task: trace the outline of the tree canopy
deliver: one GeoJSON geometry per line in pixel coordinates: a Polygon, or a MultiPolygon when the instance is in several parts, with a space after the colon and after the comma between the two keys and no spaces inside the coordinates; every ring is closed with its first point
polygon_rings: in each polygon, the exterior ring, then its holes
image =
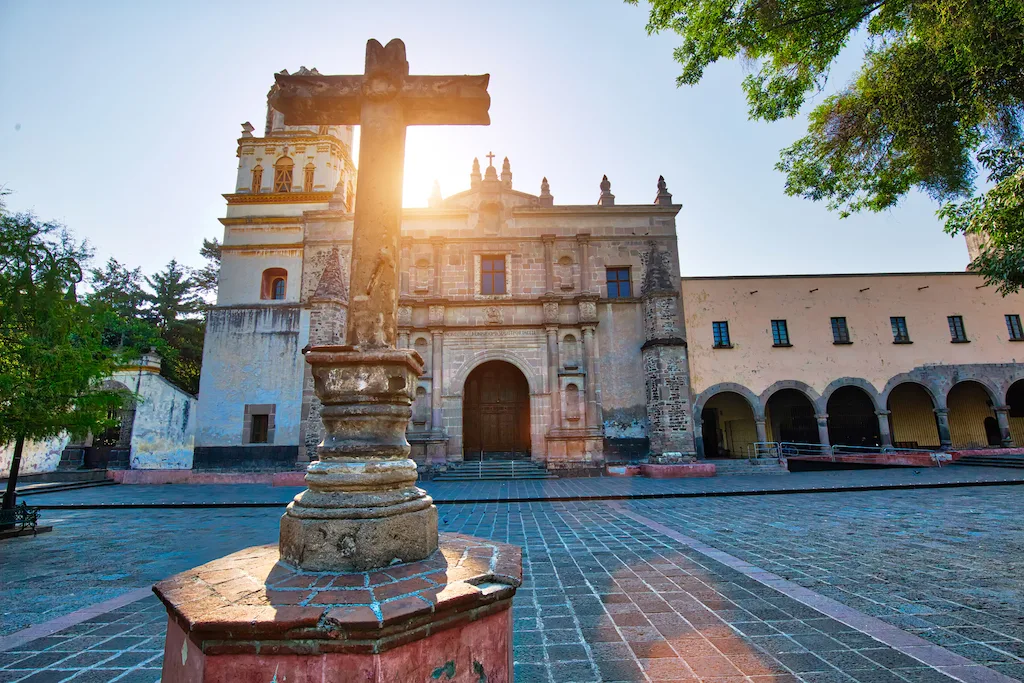
{"type": "Polygon", "coordinates": [[[744,58],[753,68],[743,81],[751,118],[771,121],[798,115],[808,98],[824,90],[838,55],[858,36],[867,39],[863,61],[851,81],[810,109],[807,135],[782,152],[777,167],[786,174],[786,193],[826,203],[843,216],[862,210],[880,211],[893,207],[914,188],[945,204],[940,212],[950,233],[988,233],[986,253],[971,266],[1007,291],[1015,291],[1024,281],[1024,234],[1020,230],[1024,109],[1024,0],[651,0],[648,32],[673,30],[683,38],[674,55],[683,68],[677,84],[697,84],[708,66],[721,59],[744,58]],[[979,166],[989,172],[987,191],[979,194],[976,187],[979,166]]]}

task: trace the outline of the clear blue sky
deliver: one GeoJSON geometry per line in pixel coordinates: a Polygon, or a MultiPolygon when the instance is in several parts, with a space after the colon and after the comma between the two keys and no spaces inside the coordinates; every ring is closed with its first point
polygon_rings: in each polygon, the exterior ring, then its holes
{"type": "MultiPolygon", "coordinates": [[[[516,189],[537,193],[542,175],[548,177],[556,203],[596,203],[602,174],[608,174],[618,203],[653,202],[659,173],[683,207],[679,220],[682,272],[687,275],[960,270],[968,263],[963,240],[944,235],[929,199],[914,195],[892,212],[841,220],[822,205],[783,195],[783,176],[772,168],[781,150],[804,132],[802,119],[772,124],[748,122],[740,82],[745,68],[738,62],[714,66],[697,88],[675,88],[674,35],[646,36],[646,9],[611,0],[564,2],[259,2],[43,2],[0,0],[0,184],[12,191],[8,207],[63,221],[95,247],[98,261],[110,256],[151,273],[172,258],[196,266],[202,238],[222,235],[223,193],[234,189],[239,124],[248,119],[262,132],[266,94],[275,71],[309,66],[326,73],[362,73],[365,39],[404,39],[413,73],[491,73],[491,127],[411,128],[407,151],[406,206],[424,206],[435,177],[446,195],[466,189],[472,158],[489,152],[510,157],[516,189]]],[[[839,85],[860,56],[854,49],[841,66],[839,85]]]]}

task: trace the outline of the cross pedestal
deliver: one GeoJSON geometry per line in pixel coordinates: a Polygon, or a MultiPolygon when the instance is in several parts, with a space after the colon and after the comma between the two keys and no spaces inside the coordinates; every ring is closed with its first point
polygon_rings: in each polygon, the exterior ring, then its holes
{"type": "Polygon", "coordinates": [[[163,667],[163,683],[208,682],[339,683],[343,681],[509,681],[512,677],[511,600],[522,579],[520,550],[514,546],[438,531],[437,510],[427,493],[416,486],[417,474],[405,433],[423,360],[414,350],[396,349],[397,275],[406,125],[488,123],[487,76],[409,76],[404,44],[394,39],[385,48],[372,39],[367,45],[364,76],[279,75],[269,102],[291,124],[361,125],[360,178],[355,207],[347,345],[311,347],[306,354],[322,409],[326,435],[306,473],[307,490],[296,496],[281,519],[279,544],[246,549],[158,583],[153,589],[168,608],[169,620],[163,667]]]}

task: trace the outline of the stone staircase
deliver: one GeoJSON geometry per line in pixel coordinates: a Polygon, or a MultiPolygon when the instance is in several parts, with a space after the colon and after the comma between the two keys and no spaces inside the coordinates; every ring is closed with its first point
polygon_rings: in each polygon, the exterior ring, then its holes
{"type": "MultiPolygon", "coordinates": [[[[60,471],[19,476],[16,491],[19,495],[23,494],[49,492],[56,492],[101,486],[107,486],[116,485],[116,482],[107,478],[105,469],[81,469],[83,470],[60,471]]],[[[6,480],[0,480],[1,484],[6,485],[6,480]]]]}
{"type": "Polygon", "coordinates": [[[558,479],[557,475],[551,473],[541,465],[525,460],[491,460],[465,462],[454,464],[445,472],[434,477],[432,481],[439,482],[498,480],[533,480],[558,479]]]}
{"type": "Polygon", "coordinates": [[[992,453],[986,453],[988,454],[966,455],[955,461],[955,465],[993,467],[1012,468],[1024,469],[1024,455],[1020,454],[1009,454],[1003,455],[992,453]]]}
{"type": "Polygon", "coordinates": [[[760,458],[754,459],[739,458],[735,459],[713,459],[706,461],[715,465],[716,469],[716,476],[763,474],[789,474],[788,468],[776,458],[760,458]]]}

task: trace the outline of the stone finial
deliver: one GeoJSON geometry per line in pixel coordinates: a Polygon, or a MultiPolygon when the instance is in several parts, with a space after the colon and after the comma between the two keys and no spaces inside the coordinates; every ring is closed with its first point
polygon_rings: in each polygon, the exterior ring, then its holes
{"type": "Polygon", "coordinates": [[[505,157],[500,178],[503,186],[507,189],[512,189],[512,174],[508,157],[505,157]]]}
{"type": "Polygon", "coordinates": [[[250,122],[246,121],[241,125],[242,129],[241,138],[251,138],[253,137],[252,133],[254,129],[254,127],[250,122]]]}
{"type": "Polygon", "coordinates": [[[553,197],[550,192],[550,187],[547,178],[543,176],[541,184],[541,189],[539,197],[540,202],[540,206],[545,207],[553,206],[553,197]]]}
{"type": "Polygon", "coordinates": [[[601,194],[598,203],[599,206],[614,206],[614,195],[610,192],[611,184],[606,174],[604,175],[600,184],[601,194]]]}
{"type": "Polygon", "coordinates": [[[431,194],[428,200],[428,208],[440,208],[443,200],[439,183],[435,178],[431,194]]]}
{"type": "Polygon", "coordinates": [[[480,167],[480,163],[478,158],[474,158],[472,167],[471,176],[471,187],[476,187],[482,180],[480,167]]]}
{"type": "Polygon", "coordinates": [[[654,203],[658,205],[672,205],[672,196],[667,189],[667,184],[663,176],[659,176],[657,186],[659,190],[654,203]]]}
{"type": "Polygon", "coordinates": [[[348,303],[348,284],[341,270],[339,251],[335,246],[327,257],[327,262],[311,299],[316,300],[348,303]]]}

